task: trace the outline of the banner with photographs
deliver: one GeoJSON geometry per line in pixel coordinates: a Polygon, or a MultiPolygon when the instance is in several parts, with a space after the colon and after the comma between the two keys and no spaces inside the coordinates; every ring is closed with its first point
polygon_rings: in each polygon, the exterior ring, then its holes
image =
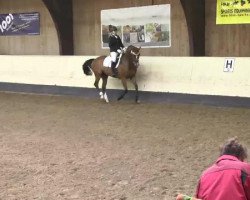
{"type": "Polygon", "coordinates": [[[108,26],[112,25],[116,26],[118,30],[118,34],[121,38],[124,45],[127,46],[131,45],[145,47],[149,48],[152,47],[171,47],[170,14],[170,4],[165,4],[163,5],[156,5],[150,6],[136,7],[116,9],[102,10],[101,13],[101,21],[102,47],[107,49],[108,45],[109,31],[108,26]]]}
{"type": "Polygon", "coordinates": [[[216,24],[243,24],[250,23],[250,0],[217,0],[217,7],[216,24]]]}
{"type": "Polygon", "coordinates": [[[0,14],[0,36],[20,35],[39,35],[40,33],[40,17],[39,13],[35,12],[31,12],[33,13],[20,13],[4,14],[0,14]]]}

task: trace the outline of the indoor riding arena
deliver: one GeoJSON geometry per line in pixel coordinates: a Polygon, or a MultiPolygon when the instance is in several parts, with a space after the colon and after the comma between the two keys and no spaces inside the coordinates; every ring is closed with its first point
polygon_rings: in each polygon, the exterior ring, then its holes
{"type": "MultiPolygon", "coordinates": [[[[241,23],[240,18],[224,21],[227,17],[219,18],[221,6],[225,6],[222,0],[199,1],[193,0],[137,0],[133,1],[113,0],[36,0],[0,0],[0,148],[0,200],[7,200],[175,200],[178,193],[194,196],[201,173],[218,159],[220,146],[228,139],[236,136],[250,150],[250,92],[249,65],[250,39],[248,35],[250,27],[246,18],[241,23]],[[82,65],[86,60],[109,54],[105,28],[109,23],[117,26],[125,46],[132,45],[140,47],[139,64],[136,74],[140,101],[136,101],[134,84],[127,80],[128,93],[118,102],[117,98],[125,92],[123,83],[119,78],[109,77],[106,91],[102,91],[102,79],[99,84],[99,91],[94,87],[95,75],[87,76],[83,73],[82,65]]],[[[250,3],[245,2],[242,8],[250,8],[250,3]]]]}

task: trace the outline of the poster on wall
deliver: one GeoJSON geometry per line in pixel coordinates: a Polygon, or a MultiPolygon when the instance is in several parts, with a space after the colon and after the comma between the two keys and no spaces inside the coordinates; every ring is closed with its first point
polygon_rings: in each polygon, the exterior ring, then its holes
{"type": "Polygon", "coordinates": [[[108,48],[108,43],[109,33],[108,26],[112,25],[116,26],[118,30],[118,34],[121,38],[124,45],[127,46],[131,45],[145,47],[149,48],[152,47],[171,47],[170,14],[170,4],[165,4],[163,5],[158,5],[137,7],[103,10],[101,12],[101,24],[102,48],[108,48]]]}
{"type": "Polygon", "coordinates": [[[31,13],[14,13],[4,14],[0,14],[0,36],[4,36],[21,35],[39,35],[40,33],[40,16],[38,12],[33,12],[31,13]]]}
{"type": "Polygon", "coordinates": [[[217,0],[217,7],[216,24],[245,24],[250,23],[250,0],[217,0]]]}

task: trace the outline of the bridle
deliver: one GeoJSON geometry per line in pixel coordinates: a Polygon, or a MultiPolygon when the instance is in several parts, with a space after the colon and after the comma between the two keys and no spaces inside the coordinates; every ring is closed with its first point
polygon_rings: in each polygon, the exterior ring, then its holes
{"type": "Polygon", "coordinates": [[[132,62],[136,65],[134,66],[137,66],[138,68],[139,64],[139,60],[140,52],[136,53],[135,53],[132,49],[130,53],[135,56],[135,61],[132,62]]]}
{"type": "Polygon", "coordinates": [[[136,60],[140,59],[139,58],[140,52],[136,53],[132,50],[131,50],[130,54],[131,52],[131,54],[136,56],[136,60]]]}

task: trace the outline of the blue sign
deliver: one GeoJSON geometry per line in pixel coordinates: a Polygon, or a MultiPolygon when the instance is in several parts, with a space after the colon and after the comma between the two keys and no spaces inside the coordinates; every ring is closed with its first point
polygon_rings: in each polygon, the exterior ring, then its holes
{"type": "Polygon", "coordinates": [[[0,36],[20,35],[39,35],[40,33],[40,16],[38,12],[33,12],[31,13],[20,13],[0,14],[0,36]]]}

